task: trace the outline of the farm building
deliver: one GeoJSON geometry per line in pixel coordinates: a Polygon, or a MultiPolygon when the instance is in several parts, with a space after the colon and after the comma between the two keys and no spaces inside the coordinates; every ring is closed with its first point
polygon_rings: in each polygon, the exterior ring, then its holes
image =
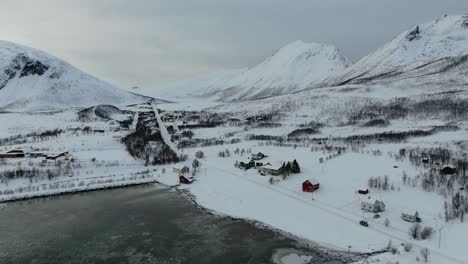
{"type": "Polygon", "coordinates": [[[451,175],[456,174],[457,170],[457,168],[453,165],[445,165],[441,170],[441,174],[446,175],[451,175]]]}
{"type": "Polygon", "coordinates": [[[194,179],[193,177],[188,177],[184,175],[180,175],[179,178],[179,183],[182,184],[189,184],[193,183],[194,179]]]}
{"type": "Polygon", "coordinates": [[[34,158],[47,157],[48,154],[44,152],[38,151],[32,151],[34,152],[30,152],[28,153],[29,157],[34,158]]]}
{"type": "Polygon", "coordinates": [[[258,169],[258,172],[262,175],[267,176],[265,175],[279,176],[283,174],[283,172],[282,167],[277,168],[272,166],[271,164],[268,164],[258,169]]]}
{"type": "Polygon", "coordinates": [[[256,160],[255,161],[264,159],[264,158],[268,157],[268,156],[260,152],[256,153],[258,154],[252,154],[252,160],[256,160]]]}
{"type": "Polygon", "coordinates": [[[304,181],[302,184],[302,191],[305,192],[313,192],[319,189],[320,188],[320,184],[317,180],[313,179],[311,179],[304,181]]]}
{"type": "Polygon", "coordinates": [[[23,150],[12,150],[5,153],[1,153],[0,155],[0,158],[24,158],[25,156],[25,154],[23,150]]]}
{"type": "Polygon", "coordinates": [[[417,211],[409,209],[407,209],[402,212],[401,217],[403,220],[414,223],[420,221],[419,214],[417,211]]]}
{"type": "Polygon", "coordinates": [[[385,211],[385,206],[384,202],[374,199],[369,197],[368,199],[361,201],[361,209],[364,211],[375,213],[381,212],[385,211]]]}
{"type": "Polygon", "coordinates": [[[189,173],[190,172],[190,168],[187,166],[185,166],[181,168],[173,168],[173,172],[175,172],[179,174],[189,173]]]}
{"type": "Polygon", "coordinates": [[[60,158],[64,158],[68,156],[69,153],[67,152],[62,152],[60,153],[48,154],[46,157],[47,160],[56,160],[60,158]]]}

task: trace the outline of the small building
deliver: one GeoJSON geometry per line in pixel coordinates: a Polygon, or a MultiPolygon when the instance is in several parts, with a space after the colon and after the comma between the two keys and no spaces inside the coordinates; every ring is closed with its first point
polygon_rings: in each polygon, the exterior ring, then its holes
{"type": "Polygon", "coordinates": [[[29,157],[34,158],[40,158],[47,157],[47,153],[39,151],[32,151],[34,152],[30,152],[28,153],[29,157]]]}
{"type": "Polygon", "coordinates": [[[63,152],[59,153],[49,154],[45,157],[47,160],[56,160],[60,158],[65,158],[67,157],[69,153],[67,152],[63,152]]]}
{"type": "Polygon", "coordinates": [[[304,181],[302,184],[302,191],[305,192],[314,192],[320,188],[320,183],[315,179],[311,179],[304,181]]]}
{"type": "Polygon", "coordinates": [[[271,164],[268,164],[258,169],[258,172],[262,175],[267,176],[265,175],[279,176],[283,174],[283,172],[282,167],[277,168],[272,166],[271,164]]]}
{"type": "Polygon", "coordinates": [[[417,211],[410,209],[405,209],[401,214],[401,218],[406,221],[413,223],[418,222],[420,221],[419,214],[417,211]]]}
{"type": "Polygon", "coordinates": [[[247,163],[243,162],[236,163],[238,168],[246,170],[253,168],[256,168],[257,166],[261,166],[260,164],[262,163],[257,163],[253,160],[249,160],[251,161],[247,163]]]}
{"type": "Polygon", "coordinates": [[[385,206],[384,202],[369,197],[368,199],[364,200],[361,201],[361,209],[364,211],[375,213],[381,212],[385,211],[385,206]]]}
{"type": "Polygon", "coordinates": [[[370,192],[369,191],[368,189],[364,190],[360,190],[362,189],[358,190],[358,194],[365,195],[366,195],[370,192]]]}
{"type": "Polygon", "coordinates": [[[264,159],[264,158],[268,157],[268,156],[260,152],[256,153],[258,154],[252,154],[251,156],[252,160],[256,160],[255,161],[264,159]]]}
{"type": "Polygon", "coordinates": [[[456,174],[457,170],[457,168],[453,165],[447,165],[443,166],[441,170],[441,174],[446,175],[451,175],[456,174]]]}
{"type": "Polygon", "coordinates": [[[0,153],[0,158],[24,158],[25,156],[25,154],[23,150],[15,149],[17,150],[12,150],[5,153],[0,153]]]}
{"type": "Polygon", "coordinates": [[[193,177],[189,177],[184,175],[180,175],[179,178],[179,183],[182,184],[190,184],[194,182],[194,178],[193,177]]]}
{"type": "Polygon", "coordinates": [[[185,166],[181,168],[173,168],[173,172],[175,172],[179,174],[183,174],[188,173],[190,172],[190,168],[187,166],[185,166]]]}

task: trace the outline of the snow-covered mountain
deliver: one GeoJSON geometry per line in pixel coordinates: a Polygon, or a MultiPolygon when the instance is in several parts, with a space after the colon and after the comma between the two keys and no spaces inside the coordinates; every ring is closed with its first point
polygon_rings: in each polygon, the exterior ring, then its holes
{"type": "Polygon", "coordinates": [[[381,48],[362,59],[337,76],[329,78],[319,85],[323,87],[347,84],[380,83],[399,82],[409,84],[413,86],[435,82],[465,83],[467,81],[468,65],[468,16],[444,16],[434,21],[418,25],[402,33],[381,48]]]}
{"type": "Polygon", "coordinates": [[[351,64],[349,60],[344,56],[334,46],[314,43],[305,43],[301,41],[297,41],[287,45],[261,63],[251,68],[227,71],[190,81],[180,82],[172,86],[170,90],[179,95],[184,94],[203,96],[214,96],[223,101],[240,101],[258,99],[284,94],[300,90],[320,82],[330,76],[341,72],[351,64]]]}
{"type": "Polygon", "coordinates": [[[69,64],[55,57],[38,50],[9,42],[0,40],[0,109],[17,111],[38,110],[58,109],[72,107],[85,107],[100,104],[123,104],[141,102],[149,98],[127,92],[83,72],[69,64]]]}

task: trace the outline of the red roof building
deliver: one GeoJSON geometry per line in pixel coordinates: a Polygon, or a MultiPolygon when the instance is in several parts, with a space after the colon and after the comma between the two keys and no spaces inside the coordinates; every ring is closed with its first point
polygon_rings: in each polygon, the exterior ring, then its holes
{"type": "Polygon", "coordinates": [[[305,192],[313,192],[319,189],[320,187],[320,185],[318,181],[314,179],[310,179],[305,181],[302,183],[302,191],[305,192]]]}

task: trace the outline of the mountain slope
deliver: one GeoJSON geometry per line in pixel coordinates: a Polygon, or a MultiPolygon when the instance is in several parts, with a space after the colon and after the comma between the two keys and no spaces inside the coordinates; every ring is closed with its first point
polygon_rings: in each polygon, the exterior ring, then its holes
{"type": "Polygon", "coordinates": [[[110,84],[89,75],[67,63],[55,57],[34,49],[5,41],[0,41],[0,109],[20,111],[35,110],[59,109],[71,107],[83,107],[101,104],[123,104],[140,102],[149,99],[142,96],[130,93],[116,88],[110,84]]]}
{"type": "Polygon", "coordinates": [[[201,96],[214,96],[218,99],[224,101],[241,101],[259,99],[288,93],[306,88],[342,71],[350,65],[350,61],[345,57],[333,46],[314,43],[305,43],[300,41],[296,41],[287,45],[270,57],[261,63],[251,68],[224,72],[204,78],[200,78],[195,80],[177,84],[173,90],[180,94],[182,90],[187,94],[201,96]]]}
{"type": "Polygon", "coordinates": [[[411,79],[415,79],[413,84],[421,84],[436,81],[452,81],[463,83],[467,81],[466,75],[468,48],[468,16],[443,16],[437,20],[419,25],[402,33],[378,50],[365,57],[339,75],[329,78],[320,84],[321,87],[349,84],[355,84],[403,81],[407,82],[411,79]]]}

